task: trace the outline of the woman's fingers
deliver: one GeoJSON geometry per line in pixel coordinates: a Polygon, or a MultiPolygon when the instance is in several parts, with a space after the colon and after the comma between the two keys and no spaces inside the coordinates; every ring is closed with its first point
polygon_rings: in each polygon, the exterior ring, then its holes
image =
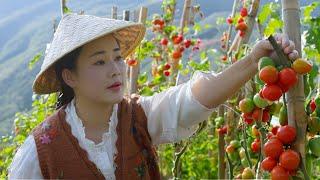
{"type": "Polygon", "coordinates": [[[294,51],[295,50],[295,46],[294,42],[290,41],[289,46],[285,47],[284,51],[286,55],[287,54],[288,54],[294,51]]]}
{"type": "Polygon", "coordinates": [[[296,50],[294,50],[288,54],[288,56],[290,60],[294,60],[298,58],[299,56],[298,51],[296,50]]]}

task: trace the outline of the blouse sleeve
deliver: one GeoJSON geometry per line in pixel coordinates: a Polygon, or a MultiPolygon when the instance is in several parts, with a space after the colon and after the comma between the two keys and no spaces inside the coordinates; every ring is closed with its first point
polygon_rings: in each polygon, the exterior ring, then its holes
{"type": "Polygon", "coordinates": [[[215,76],[216,74],[212,72],[207,73],[200,71],[196,71],[193,75],[190,80],[177,86],[171,87],[164,91],[155,94],[151,96],[141,96],[139,100],[148,120],[148,130],[154,145],[161,144],[176,142],[188,137],[197,129],[199,123],[207,119],[216,108],[209,108],[203,105],[196,99],[192,93],[191,88],[196,80],[200,78],[206,78],[210,76],[215,76]]]}
{"type": "Polygon", "coordinates": [[[40,168],[38,158],[37,151],[34,138],[32,134],[30,134],[25,141],[20,147],[17,151],[10,166],[8,170],[8,179],[38,179],[43,179],[43,177],[40,168]]]}

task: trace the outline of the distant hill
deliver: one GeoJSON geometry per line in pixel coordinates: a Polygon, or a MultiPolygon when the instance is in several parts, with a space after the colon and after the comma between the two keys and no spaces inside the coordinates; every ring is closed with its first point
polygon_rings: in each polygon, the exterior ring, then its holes
{"type": "MultiPolygon", "coordinates": [[[[53,19],[59,20],[60,16],[60,5],[58,0],[43,0],[39,1],[29,0],[2,0],[0,10],[0,103],[0,136],[11,131],[14,113],[20,111],[26,111],[31,108],[32,98],[32,83],[36,75],[39,71],[42,60],[38,62],[32,70],[28,70],[28,63],[36,54],[44,52],[46,44],[52,39],[53,31],[53,19]]],[[[86,14],[92,14],[102,16],[110,16],[111,7],[114,5],[118,6],[119,16],[124,9],[133,10],[141,6],[147,6],[150,14],[157,13],[161,13],[161,0],[111,0],[107,1],[103,0],[69,0],[68,5],[74,12],[78,12],[83,9],[86,14]]],[[[217,14],[225,14],[230,13],[233,0],[196,0],[200,5],[206,17],[205,22],[214,24],[217,14]]],[[[213,37],[217,33],[217,29],[212,29],[203,36],[206,37],[213,37]]],[[[178,1],[177,19],[180,18],[183,0],[178,1]]],[[[302,5],[311,2],[311,0],[303,0],[302,5]]],[[[262,0],[263,4],[271,0],[262,0]]]]}

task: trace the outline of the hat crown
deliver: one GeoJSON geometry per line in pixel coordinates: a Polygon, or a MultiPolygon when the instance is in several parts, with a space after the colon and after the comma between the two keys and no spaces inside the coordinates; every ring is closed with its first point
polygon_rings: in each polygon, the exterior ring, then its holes
{"type": "Polygon", "coordinates": [[[45,59],[42,65],[42,68],[46,67],[50,61],[50,59],[60,58],[67,53],[75,49],[76,46],[84,43],[88,41],[88,39],[92,40],[100,34],[106,31],[126,26],[137,23],[129,21],[118,20],[100,17],[95,16],[91,15],[83,15],[72,13],[66,13],[62,18],[54,34],[53,39],[50,45],[46,51],[45,59]],[[60,49],[55,47],[60,46],[60,49]]]}

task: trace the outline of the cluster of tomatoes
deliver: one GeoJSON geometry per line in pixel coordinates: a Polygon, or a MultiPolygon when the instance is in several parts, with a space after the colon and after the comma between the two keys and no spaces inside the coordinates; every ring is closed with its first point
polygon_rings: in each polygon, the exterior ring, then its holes
{"type": "MultiPolygon", "coordinates": [[[[154,33],[155,32],[160,33],[162,37],[161,39],[157,39],[157,43],[158,41],[160,45],[159,47],[162,48],[163,52],[167,52],[169,56],[168,55],[169,58],[167,62],[162,63],[158,63],[158,65],[152,67],[152,75],[155,76],[159,75],[170,76],[171,74],[171,69],[178,66],[179,62],[182,57],[185,50],[186,49],[190,49],[191,47],[193,52],[200,49],[200,45],[201,41],[200,39],[195,39],[185,38],[184,35],[175,31],[167,31],[166,28],[168,26],[168,29],[171,29],[166,23],[164,19],[162,17],[158,16],[154,16],[152,23],[152,28],[154,33]]],[[[159,55],[159,56],[158,60],[162,60],[162,55],[159,55]]]]}
{"type": "Polygon", "coordinates": [[[279,99],[282,95],[282,94],[286,92],[297,83],[298,79],[297,74],[304,74],[310,72],[312,68],[311,64],[310,64],[306,61],[302,59],[297,59],[292,65],[292,67],[286,67],[278,71],[272,59],[268,57],[264,57],[260,59],[259,64],[259,79],[263,81],[265,84],[260,93],[261,96],[266,99],[271,101],[275,101],[279,99]]]}
{"type": "MultiPolygon", "coordinates": [[[[244,36],[247,29],[247,25],[245,21],[245,19],[248,15],[248,11],[246,7],[242,7],[240,11],[240,16],[237,20],[236,25],[235,23],[236,29],[237,30],[239,31],[239,35],[242,37],[244,36]]],[[[232,24],[234,24],[234,19],[230,16],[226,19],[227,23],[231,25],[232,24]]]]}
{"type": "Polygon", "coordinates": [[[223,135],[227,133],[228,132],[228,128],[227,125],[224,125],[224,118],[220,116],[216,118],[215,119],[215,127],[217,127],[217,132],[221,135],[223,135]]]}
{"type": "Polygon", "coordinates": [[[300,163],[300,155],[290,147],[294,141],[296,137],[296,130],[294,127],[287,125],[279,127],[279,126],[272,127],[271,133],[268,134],[268,141],[264,145],[263,150],[266,158],[262,161],[261,166],[262,169],[271,173],[272,180],[284,180],[289,179],[289,175],[295,175],[300,163]]]}
{"type": "Polygon", "coordinates": [[[271,112],[270,112],[273,102],[267,100],[262,97],[261,97],[260,93],[257,93],[251,98],[248,97],[243,99],[239,102],[239,108],[242,113],[241,116],[243,120],[246,124],[251,125],[256,121],[259,121],[261,117],[261,121],[265,123],[269,122],[271,117],[271,112]]]}

